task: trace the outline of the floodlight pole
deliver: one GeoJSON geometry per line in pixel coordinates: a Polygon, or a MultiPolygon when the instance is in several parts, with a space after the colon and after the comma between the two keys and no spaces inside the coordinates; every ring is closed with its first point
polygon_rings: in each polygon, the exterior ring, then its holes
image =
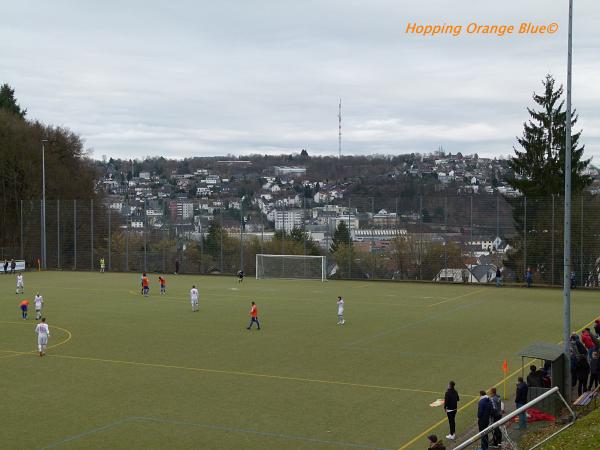
{"type": "Polygon", "coordinates": [[[573,7],[573,0],[569,0],[568,39],[567,84],[566,118],[565,123],[566,132],[565,165],[564,172],[565,176],[564,185],[564,251],[563,284],[563,305],[564,309],[563,326],[563,340],[565,360],[565,387],[564,392],[568,402],[571,397],[570,347],[571,321],[571,297],[570,275],[571,257],[571,164],[571,97],[572,75],[572,29],[573,7]]]}
{"type": "Polygon", "coordinates": [[[45,180],[45,144],[49,141],[46,139],[41,139],[42,161],[42,202],[41,233],[41,241],[42,245],[41,250],[41,264],[43,269],[47,269],[46,254],[46,203],[45,180]]]}

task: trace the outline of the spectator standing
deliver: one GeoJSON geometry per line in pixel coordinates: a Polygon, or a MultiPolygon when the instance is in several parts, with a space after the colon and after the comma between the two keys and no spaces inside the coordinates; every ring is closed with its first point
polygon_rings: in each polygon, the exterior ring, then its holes
{"type": "Polygon", "coordinates": [[[177,259],[175,262],[175,274],[178,274],[179,272],[179,262],[177,259]]]}
{"type": "Polygon", "coordinates": [[[457,405],[460,400],[459,395],[455,387],[455,382],[450,380],[447,390],[445,394],[444,403],[444,409],[447,415],[450,431],[450,433],[445,437],[450,440],[454,440],[456,432],[455,427],[456,427],[455,420],[458,408],[457,405]]]}
{"type": "MultiPolygon", "coordinates": [[[[494,423],[498,421],[502,418],[503,412],[503,405],[500,397],[497,393],[496,387],[491,388],[489,396],[492,406],[492,413],[491,422],[494,423]]],[[[500,447],[502,440],[502,433],[499,427],[495,428],[492,434],[492,447],[500,447]]]]}
{"type": "Polygon", "coordinates": [[[594,326],[595,334],[598,336],[600,336],[600,319],[596,319],[595,322],[594,326]]]}
{"type": "MultiPolygon", "coordinates": [[[[490,422],[492,415],[492,403],[490,399],[487,395],[485,391],[480,391],[480,399],[478,403],[478,410],[477,414],[478,424],[478,428],[480,432],[487,428],[490,424],[490,422]]],[[[487,433],[481,437],[481,450],[488,450],[489,446],[489,442],[487,433]]]]}
{"type": "Polygon", "coordinates": [[[585,355],[579,355],[577,361],[575,369],[578,385],[578,395],[582,395],[586,391],[587,387],[588,379],[590,371],[590,366],[585,355]]]}
{"type": "Polygon", "coordinates": [[[528,267],[525,278],[526,278],[527,287],[530,288],[532,283],[532,278],[533,276],[532,271],[530,267],[528,267]]]}
{"type": "Polygon", "coordinates": [[[531,365],[530,368],[530,372],[528,376],[527,377],[527,383],[528,387],[543,387],[543,380],[540,373],[538,373],[537,368],[535,365],[531,365]]]}
{"type": "Polygon", "coordinates": [[[500,268],[498,267],[496,271],[496,287],[501,287],[502,281],[502,274],[500,268]]]}
{"type": "Polygon", "coordinates": [[[11,262],[11,274],[14,274],[15,272],[16,267],[16,263],[14,259],[12,259],[11,262]]]}
{"type": "MultiPolygon", "coordinates": [[[[524,382],[522,377],[518,377],[518,382],[516,388],[515,404],[517,409],[525,405],[528,401],[528,385],[524,382]]],[[[526,429],[527,426],[526,415],[525,411],[519,414],[519,429],[522,430],[526,429]]]]}
{"type": "Polygon", "coordinates": [[[591,356],[595,346],[594,342],[591,336],[591,333],[589,328],[587,328],[582,331],[581,336],[581,341],[585,347],[588,359],[588,360],[591,359],[591,356]]]}
{"type": "Polygon", "coordinates": [[[429,450],[433,449],[438,450],[446,450],[446,448],[441,440],[438,439],[436,435],[432,434],[433,435],[428,436],[429,445],[428,448],[429,450]]]}
{"type": "Polygon", "coordinates": [[[581,340],[577,334],[572,334],[571,337],[572,343],[571,345],[576,355],[581,354],[586,354],[587,350],[584,344],[582,344],[581,340]]]}
{"type": "Polygon", "coordinates": [[[590,376],[588,390],[591,390],[596,387],[600,384],[600,354],[596,351],[592,353],[592,357],[590,361],[590,376]]]}
{"type": "Polygon", "coordinates": [[[4,263],[4,274],[8,274],[8,270],[9,264],[8,260],[5,260],[4,263]]]}

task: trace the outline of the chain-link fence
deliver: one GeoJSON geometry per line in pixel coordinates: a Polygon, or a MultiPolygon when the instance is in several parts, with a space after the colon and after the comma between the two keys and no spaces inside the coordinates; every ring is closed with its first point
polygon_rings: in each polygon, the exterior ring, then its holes
{"type": "MultiPolygon", "coordinates": [[[[336,198],[324,203],[303,197],[267,203],[265,199],[207,203],[193,199],[139,201],[134,205],[104,200],[47,200],[45,233],[46,265],[48,269],[77,270],[99,270],[101,258],[105,260],[107,270],[195,273],[235,273],[242,268],[249,275],[255,274],[255,254],[326,255],[327,275],[331,278],[445,281],[480,283],[496,282],[496,269],[501,268],[502,282],[524,282],[529,268],[534,284],[562,284],[563,274],[563,198],[556,196],[542,198],[506,197],[495,195],[415,196],[388,198],[362,196],[336,198]]],[[[572,267],[570,276],[575,286],[598,287],[600,273],[599,198],[586,194],[573,199],[572,220],[572,267]]],[[[14,244],[0,248],[0,259],[21,258],[31,267],[43,266],[42,203],[38,200],[22,200],[19,212],[19,230],[12,233],[14,244]]]]}

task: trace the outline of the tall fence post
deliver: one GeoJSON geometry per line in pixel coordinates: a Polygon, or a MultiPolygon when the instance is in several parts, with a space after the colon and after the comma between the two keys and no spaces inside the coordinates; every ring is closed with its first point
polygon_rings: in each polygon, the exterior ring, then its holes
{"type": "Polygon", "coordinates": [[[93,203],[93,199],[91,199],[90,204],[91,228],[90,226],[91,234],[91,268],[92,272],[94,269],[94,216],[93,211],[94,207],[93,203]]]}
{"type": "Polygon", "coordinates": [[[129,269],[129,235],[130,229],[129,231],[130,224],[128,219],[128,221],[126,230],[125,241],[125,260],[126,258],[125,265],[125,269],[128,273],[129,269]]]}
{"type": "Polygon", "coordinates": [[[583,271],[584,265],[584,255],[583,238],[584,234],[583,230],[584,222],[584,198],[583,191],[580,195],[580,284],[579,284],[582,288],[584,285],[584,275],[583,271]]]}
{"type": "Polygon", "coordinates": [[[77,201],[73,199],[74,220],[73,228],[74,236],[74,250],[73,248],[74,256],[74,270],[77,270],[77,201]]]}
{"type": "Polygon", "coordinates": [[[40,254],[41,268],[46,270],[45,261],[45,221],[44,200],[41,200],[40,203],[40,254]]]}
{"type": "Polygon", "coordinates": [[[61,270],[60,253],[60,205],[60,201],[61,200],[57,199],[57,268],[61,270]]]}
{"type": "Polygon", "coordinates": [[[243,203],[244,197],[243,195],[240,201],[240,269],[238,270],[243,270],[244,268],[244,245],[243,234],[244,228],[244,224],[243,203]]]}
{"type": "Polygon", "coordinates": [[[264,241],[264,215],[261,210],[260,218],[261,216],[261,238],[260,249],[261,253],[263,253],[264,241]]]}
{"type": "Polygon", "coordinates": [[[199,222],[200,228],[200,262],[199,266],[201,275],[203,272],[204,274],[203,268],[204,270],[203,260],[204,262],[204,256],[203,258],[204,252],[204,232],[202,224],[202,223],[201,219],[199,222]]]}
{"type": "Polygon", "coordinates": [[[24,259],[24,243],[23,222],[23,200],[20,200],[20,247],[21,259],[24,259]]]}
{"type": "MultiPolygon", "coordinates": [[[[499,200],[500,198],[497,192],[496,194],[496,237],[499,238],[500,236],[500,223],[499,204],[499,200]]],[[[500,254],[497,247],[496,250],[496,257],[497,267],[501,267],[500,266],[501,261],[500,254]]]]}
{"type": "Polygon", "coordinates": [[[554,194],[551,195],[552,205],[552,211],[551,218],[552,216],[551,230],[552,234],[551,239],[551,285],[555,285],[555,259],[554,261],[555,253],[555,199],[554,194]]]}
{"type": "Polygon", "coordinates": [[[526,274],[527,268],[527,197],[524,197],[524,230],[523,228],[524,235],[524,239],[523,260],[523,266],[522,275],[526,274]]]}
{"type": "Polygon", "coordinates": [[[421,280],[422,278],[422,248],[423,244],[422,223],[422,196],[419,196],[419,217],[418,221],[419,227],[419,235],[418,258],[418,279],[421,280]]]}
{"type": "Polygon", "coordinates": [[[220,273],[222,274],[224,270],[223,261],[223,232],[224,228],[223,215],[223,208],[221,205],[220,210],[220,261],[220,273]]]}
{"type": "Polygon", "coordinates": [[[143,230],[144,242],[144,272],[147,272],[147,220],[146,203],[146,199],[144,199],[144,226],[143,230]]]}
{"type": "Polygon", "coordinates": [[[474,250],[473,229],[473,195],[471,195],[470,198],[470,248],[471,260],[471,264],[473,264],[474,254],[474,250]]]}
{"type": "MultiPolygon", "coordinates": [[[[302,222],[303,244],[303,255],[306,256],[307,252],[307,248],[306,246],[307,242],[306,225],[306,198],[305,191],[303,191],[303,199],[302,222]]],[[[303,271],[305,278],[306,276],[306,269],[307,271],[306,262],[306,258],[304,258],[303,263],[303,271]]]]}
{"type": "Polygon", "coordinates": [[[448,228],[447,220],[448,216],[447,209],[448,211],[447,200],[447,196],[445,196],[444,199],[444,233],[445,231],[444,241],[445,245],[444,246],[444,276],[447,280],[448,274],[447,250],[448,244],[448,233],[447,226],[448,228]]]}
{"type": "Polygon", "coordinates": [[[352,266],[352,243],[351,228],[352,230],[351,223],[351,200],[349,197],[348,202],[348,230],[349,236],[348,249],[347,247],[348,253],[348,279],[352,278],[351,274],[352,266]]]}
{"type": "MultiPolygon", "coordinates": [[[[165,232],[163,229],[162,236],[163,243],[162,248],[162,272],[166,274],[166,245],[164,245],[167,240],[166,238],[165,240],[165,232]]],[[[200,245],[201,251],[200,266],[201,268],[202,262],[202,235],[201,222],[200,224],[201,236],[200,245]]]]}
{"type": "Polygon", "coordinates": [[[108,211],[108,270],[111,271],[111,209],[109,206],[108,211]]]}
{"type": "Polygon", "coordinates": [[[500,232],[499,229],[499,196],[497,193],[496,198],[496,237],[499,237],[500,232]]]}
{"type": "Polygon", "coordinates": [[[371,249],[372,269],[371,267],[372,273],[371,278],[373,279],[375,277],[376,269],[375,236],[374,238],[374,215],[375,217],[374,208],[374,197],[371,197],[371,249]]]}

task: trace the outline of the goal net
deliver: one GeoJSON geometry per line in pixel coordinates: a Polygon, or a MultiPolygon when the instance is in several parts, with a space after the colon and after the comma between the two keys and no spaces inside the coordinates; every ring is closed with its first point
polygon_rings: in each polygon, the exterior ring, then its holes
{"type": "MultiPolygon", "coordinates": [[[[538,388],[539,392],[534,393],[534,398],[530,395],[530,401],[523,406],[505,414],[486,428],[479,432],[476,423],[469,437],[464,440],[459,439],[453,449],[458,450],[467,449],[472,450],[482,448],[483,440],[487,440],[489,448],[516,449],[533,449],[550,440],[565,429],[572,425],[576,417],[573,410],[560,393],[558,387],[550,388],[538,388]]],[[[476,412],[472,411],[474,417],[476,412]]]]}
{"type": "Polygon", "coordinates": [[[288,279],[318,279],[322,281],[326,281],[326,256],[284,255],[256,254],[256,279],[271,279],[275,278],[288,279]]]}

